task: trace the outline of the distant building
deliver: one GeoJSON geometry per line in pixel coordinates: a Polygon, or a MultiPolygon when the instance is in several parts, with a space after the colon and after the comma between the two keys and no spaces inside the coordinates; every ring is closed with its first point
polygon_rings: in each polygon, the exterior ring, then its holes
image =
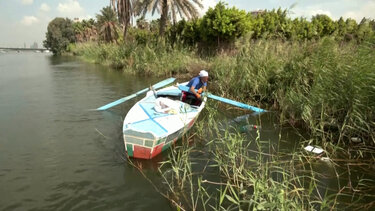
{"type": "Polygon", "coordinates": [[[80,21],[79,18],[75,18],[74,17],[73,22],[75,22],[75,23],[80,21]]]}
{"type": "Polygon", "coordinates": [[[38,47],[38,46],[37,42],[34,42],[30,47],[30,48],[37,49],[38,47]]]}

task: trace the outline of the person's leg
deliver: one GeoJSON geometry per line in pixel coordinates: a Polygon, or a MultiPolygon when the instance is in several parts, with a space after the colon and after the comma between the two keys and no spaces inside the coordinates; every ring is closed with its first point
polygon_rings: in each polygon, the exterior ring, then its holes
{"type": "Polygon", "coordinates": [[[182,97],[181,101],[184,102],[186,102],[187,94],[187,92],[183,91],[182,92],[182,97]]]}
{"type": "Polygon", "coordinates": [[[195,95],[187,92],[184,93],[186,94],[184,99],[186,100],[182,102],[184,102],[191,105],[195,105],[195,101],[196,99],[195,95]]]}
{"type": "Polygon", "coordinates": [[[202,102],[201,100],[196,98],[194,104],[196,106],[200,106],[202,102]]]}

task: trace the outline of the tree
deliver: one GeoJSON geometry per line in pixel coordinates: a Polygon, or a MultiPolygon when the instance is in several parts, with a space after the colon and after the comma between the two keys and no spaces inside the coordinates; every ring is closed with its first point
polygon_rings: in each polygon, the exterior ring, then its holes
{"type": "Polygon", "coordinates": [[[188,21],[182,20],[170,27],[167,33],[167,38],[172,45],[172,46],[178,41],[188,46],[193,46],[198,42],[201,40],[200,37],[200,23],[201,19],[192,19],[194,20],[188,21]]]}
{"type": "Polygon", "coordinates": [[[95,41],[98,39],[98,35],[97,31],[96,24],[95,20],[91,18],[92,19],[87,20],[83,20],[79,22],[74,22],[73,25],[73,30],[74,28],[76,42],[80,42],[95,41]]]}
{"type": "Polygon", "coordinates": [[[194,6],[198,4],[198,7],[203,8],[203,5],[201,4],[201,0],[141,0],[136,3],[134,8],[135,14],[144,17],[147,12],[152,12],[153,16],[156,10],[161,15],[160,18],[159,35],[164,36],[166,29],[169,13],[171,13],[172,19],[174,24],[176,23],[178,14],[183,20],[185,17],[189,20],[198,17],[198,9],[194,6]]]}
{"type": "Polygon", "coordinates": [[[73,23],[70,19],[66,18],[55,18],[49,23],[47,28],[46,39],[43,43],[44,47],[51,49],[54,55],[58,55],[65,51],[68,45],[71,43],[75,42],[75,35],[73,27],[73,23]]]}
{"type": "Polygon", "coordinates": [[[293,20],[293,29],[292,38],[299,40],[308,40],[312,39],[314,35],[313,33],[315,32],[311,23],[304,18],[300,17],[302,18],[297,18],[293,20]]]}
{"type": "Polygon", "coordinates": [[[317,32],[319,37],[327,36],[332,34],[336,29],[337,28],[335,22],[328,16],[323,14],[319,14],[317,15],[312,17],[312,23],[316,29],[317,32]]]}
{"type": "Polygon", "coordinates": [[[358,29],[356,34],[359,42],[363,41],[369,38],[373,35],[372,27],[371,27],[369,19],[363,18],[358,26],[358,29]]]}
{"type": "Polygon", "coordinates": [[[344,17],[340,17],[340,18],[337,22],[336,38],[338,40],[343,40],[343,39],[347,32],[346,29],[346,24],[343,18],[344,17]]]}
{"type": "Polygon", "coordinates": [[[131,20],[133,16],[133,1],[135,0],[110,0],[110,6],[114,12],[117,12],[118,20],[122,26],[123,35],[124,39],[125,40],[128,29],[130,25],[131,20]]]}
{"type": "Polygon", "coordinates": [[[108,7],[104,7],[100,10],[100,14],[96,14],[97,23],[100,27],[101,26],[106,22],[113,22],[117,23],[118,21],[115,13],[110,6],[106,6],[108,7]]]}
{"type": "Polygon", "coordinates": [[[140,29],[144,29],[149,30],[150,26],[149,26],[150,24],[146,21],[144,17],[140,17],[142,18],[137,19],[136,24],[137,28],[140,29]]]}
{"type": "Polygon", "coordinates": [[[255,26],[255,36],[257,36],[261,35],[268,38],[284,38],[288,39],[293,35],[291,35],[293,28],[291,19],[287,17],[287,10],[281,10],[281,8],[279,8],[276,12],[275,10],[269,11],[265,11],[257,15],[255,19],[255,22],[259,22],[254,24],[255,26]],[[260,28],[259,24],[263,25],[260,28]]]}
{"type": "Polygon", "coordinates": [[[99,32],[100,38],[106,42],[117,42],[118,35],[117,32],[117,18],[115,13],[110,6],[106,6],[108,7],[104,7],[101,11],[101,14],[96,14],[98,28],[100,29],[99,32]]]}
{"type": "Polygon", "coordinates": [[[227,8],[223,2],[219,2],[214,9],[212,8],[209,9],[202,19],[200,26],[201,31],[203,40],[210,42],[216,42],[217,46],[222,42],[230,42],[239,37],[243,35],[250,30],[251,26],[251,20],[244,10],[239,10],[235,7],[231,8],[227,8]]]}
{"type": "Polygon", "coordinates": [[[348,18],[346,21],[346,30],[345,39],[346,41],[353,40],[355,36],[358,25],[356,21],[354,19],[348,18]]]}

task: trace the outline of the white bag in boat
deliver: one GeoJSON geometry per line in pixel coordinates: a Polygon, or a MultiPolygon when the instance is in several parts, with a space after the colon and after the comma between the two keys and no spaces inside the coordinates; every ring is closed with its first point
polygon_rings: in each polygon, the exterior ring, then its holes
{"type": "Polygon", "coordinates": [[[167,98],[160,97],[155,100],[155,107],[154,107],[157,112],[162,113],[171,113],[176,114],[180,112],[180,103],[179,101],[175,101],[167,98]]]}

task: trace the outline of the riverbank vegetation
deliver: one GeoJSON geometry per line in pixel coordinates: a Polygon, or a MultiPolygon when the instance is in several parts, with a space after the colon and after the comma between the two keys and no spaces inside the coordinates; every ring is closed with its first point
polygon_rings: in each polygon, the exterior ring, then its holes
{"type": "Polygon", "coordinates": [[[365,154],[371,155],[368,150],[359,146],[347,150],[331,143],[326,143],[324,155],[317,156],[302,149],[309,144],[308,140],[297,143],[291,147],[283,147],[281,143],[286,141],[281,133],[278,141],[273,140],[265,141],[261,134],[264,128],[249,132],[241,133],[234,128],[230,128],[221,121],[215,121],[219,116],[216,107],[209,107],[210,113],[195,127],[197,133],[193,133],[195,143],[191,145],[192,137],[188,137],[170,153],[169,159],[161,164],[159,170],[163,180],[163,185],[153,184],[161,191],[169,193],[165,197],[182,210],[334,210],[341,209],[358,210],[362,209],[369,210],[374,207],[374,192],[375,182],[372,178],[373,165],[371,156],[361,157],[365,154]],[[200,138],[203,138],[204,149],[202,149],[200,138]],[[206,137],[211,137],[210,141],[206,141],[206,137]],[[204,137],[198,135],[204,133],[204,137]]]}
{"type": "MultiPolygon", "coordinates": [[[[361,160],[371,169],[374,162],[375,124],[375,21],[364,18],[358,23],[352,19],[333,20],[325,15],[316,15],[310,19],[300,18],[290,19],[287,10],[256,11],[250,12],[227,7],[224,3],[219,3],[201,18],[192,10],[181,15],[187,20],[175,21],[164,14],[176,15],[176,8],[159,3],[163,11],[160,19],[149,22],[144,19],[150,5],[134,5],[132,15],[139,15],[135,26],[128,25],[124,6],[118,9],[113,2],[112,7],[103,8],[96,20],[83,21],[74,23],[67,19],[55,19],[49,25],[44,47],[51,48],[55,54],[70,53],[91,62],[108,65],[123,72],[161,77],[174,76],[183,79],[191,78],[201,69],[207,69],[210,74],[210,89],[219,95],[262,107],[277,112],[280,125],[289,125],[306,131],[309,137],[305,144],[315,144],[324,147],[333,166],[351,163],[362,165],[361,160]],[[75,37],[70,40],[70,31],[74,31],[75,37]]],[[[213,190],[208,190],[204,183],[210,183],[205,174],[193,170],[191,157],[195,150],[177,148],[169,161],[164,164],[172,170],[161,170],[175,204],[192,210],[210,209],[258,209],[262,210],[283,209],[320,209],[337,207],[338,197],[371,196],[374,185],[372,180],[359,179],[355,186],[351,183],[349,166],[349,184],[336,191],[324,189],[319,182],[322,178],[312,167],[317,159],[300,152],[280,152],[257,137],[248,138],[236,132],[232,133],[219,131],[213,115],[202,128],[213,128],[209,131],[198,129],[198,136],[218,137],[208,143],[206,147],[213,147],[205,156],[209,165],[214,167],[219,176],[211,185],[219,185],[213,190]]],[[[352,208],[365,208],[373,205],[364,203],[352,208]]]]}

